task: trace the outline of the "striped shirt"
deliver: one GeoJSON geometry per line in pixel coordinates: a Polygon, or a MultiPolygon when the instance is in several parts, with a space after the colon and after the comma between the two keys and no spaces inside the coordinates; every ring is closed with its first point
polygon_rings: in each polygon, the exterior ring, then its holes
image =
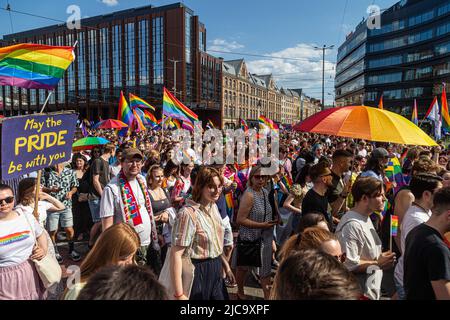
{"type": "MultiPolygon", "coordinates": [[[[209,210],[199,204],[191,201],[187,201],[187,205],[180,210],[174,225],[172,233],[172,245],[192,248],[190,256],[193,259],[199,259],[199,260],[216,258],[223,253],[224,238],[226,223],[222,220],[216,204],[212,204],[209,210]]],[[[226,243],[230,243],[230,239],[226,239],[226,243]]]]}

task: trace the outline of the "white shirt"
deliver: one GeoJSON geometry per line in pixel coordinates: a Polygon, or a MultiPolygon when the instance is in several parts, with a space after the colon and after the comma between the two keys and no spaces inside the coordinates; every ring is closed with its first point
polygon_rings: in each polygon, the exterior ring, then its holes
{"type": "MultiPolygon", "coordinates": [[[[344,265],[351,271],[355,270],[359,265],[361,260],[368,260],[372,261],[378,259],[382,252],[382,248],[381,241],[376,231],[370,218],[354,211],[348,211],[342,218],[336,229],[336,233],[343,250],[346,254],[347,258],[344,265]]],[[[359,273],[355,274],[359,281],[361,286],[364,290],[364,294],[372,300],[379,300],[381,295],[381,283],[383,275],[383,271],[377,267],[373,268],[369,267],[366,274],[359,273]]]]}
{"type": "Polygon", "coordinates": [[[38,237],[42,234],[43,230],[33,215],[25,214],[21,214],[16,219],[5,221],[0,221],[0,268],[14,266],[18,265],[28,260],[31,255],[37,237],[38,237]],[[32,229],[30,226],[31,223],[32,229]]]}
{"type": "MultiPolygon", "coordinates": [[[[39,201],[38,204],[38,211],[39,221],[40,225],[44,227],[47,217],[47,211],[54,206],[50,202],[46,201],[39,201]]],[[[31,214],[32,216],[34,209],[34,205],[30,206],[25,206],[21,204],[20,204],[16,206],[14,210],[19,212],[20,214],[24,213],[31,214]]]]}
{"type": "MultiPolygon", "coordinates": [[[[100,218],[114,217],[114,223],[118,223],[125,222],[121,192],[118,183],[118,178],[114,177],[104,189],[101,199],[100,206],[100,218]]],[[[131,188],[140,208],[140,213],[142,221],[142,224],[134,227],[140,238],[141,246],[146,246],[151,244],[151,224],[150,217],[145,204],[145,197],[140,188],[138,181],[136,179],[129,182],[131,188]]],[[[140,177],[146,186],[145,179],[141,176],[140,177]]]]}
{"type": "Polygon", "coordinates": [[[401,234],[401,252],[403,253],[398,262],[395,268],[394,276],[397,282],[403,286],[404,266],[404,256],[405,250],[406,238],[410,231],[417,226],[422,224],[426,222],[430,219],[432,213],[430,209],[426,212],[421,208],[413,204],[406,212],[404,217],[400,226],[401,234]]]}

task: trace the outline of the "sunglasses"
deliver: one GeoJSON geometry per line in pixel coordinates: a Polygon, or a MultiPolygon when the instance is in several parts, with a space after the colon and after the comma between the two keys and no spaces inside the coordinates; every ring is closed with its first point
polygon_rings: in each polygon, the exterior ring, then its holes
{"type": "Polygon", "coordinates": [[[11,204],[14,200],[14,196],[11,196],[0,200],[0,204],[3,204],[5,202],[7,204],[11,204]]]}
{"type": "Polygon", "coordinates": [[[346,260],[346,254],[345,252],[343,253],[342,254],[338,256],[334,256],[339,262],[344,263],[346,260]]]}
{"type": "Polygon", "coordinates": [[[254,175],[253,177],[258,180],[261,179],[265,179],[268,177],[264,175],[254,175]]]}

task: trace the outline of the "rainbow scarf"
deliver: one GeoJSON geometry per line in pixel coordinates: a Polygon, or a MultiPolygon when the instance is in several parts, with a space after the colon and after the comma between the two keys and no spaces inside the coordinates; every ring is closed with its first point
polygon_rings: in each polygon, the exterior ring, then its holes
{"type": "Polygon", "coordinates": [[[130,93],[129,94],[130,105],[132,109],[139,108],[149,109],[153,111],[155,111],[155,108],[151,105],[142,99],[137,96],[130,93]]]}
{"type": "Polygon", "coordinates": [[[42,89],[53,90],[63,76],[66,70],[75,59],[73,47],[65,46],[54,46],[26,43],[28,44],[19,44],[6,47],[0,48],[0,85],[7,85],[30,89],[42,89]]]}
{"type": "MultiPolygon", "coordinates": [[[[142,219],[139,208],[140,209],[139,205],[130,185],[123,172],[123,170],[121,170],[118,176],[119,187],[121,194],[122,201],[124,210],[124,221],[134,227],[143,224],[142,219]]],[[[143,194],[145,198],[145,206],[150,218],[152,238],[154,245],[158,245],[156,226],[153,218],[152,209],[150,198],[147,188],[143,180],[138,176],[135,178],[138,182],[140,189],[143,194]]]]}
{"type": "Polygon", "coordinates": [[[163,104],[163,113],[164,115],[179,119],[185,121],[189,122],[198,121],[198,116],[175,97],[164,87],[163,104]]]}

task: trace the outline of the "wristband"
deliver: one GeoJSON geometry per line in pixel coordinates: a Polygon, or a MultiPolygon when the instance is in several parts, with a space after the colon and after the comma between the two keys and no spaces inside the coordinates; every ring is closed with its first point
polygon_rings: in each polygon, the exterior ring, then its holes
{"type": "Polygon", "coordinates": [[[173,297],[177,299],[183,296],[184,294],[184,293],[183,291],[180,295],[175,295],[177,294],[172,295],[175,296],[173,297]]]}

